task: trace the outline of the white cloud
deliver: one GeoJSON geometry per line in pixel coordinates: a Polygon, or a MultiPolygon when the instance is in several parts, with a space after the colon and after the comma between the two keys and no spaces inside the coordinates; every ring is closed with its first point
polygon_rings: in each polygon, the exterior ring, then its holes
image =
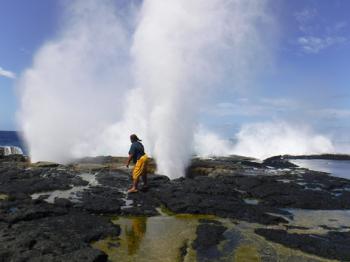
{"type": "Polygon", "coordinates": [[[229,116],[263,116],[272,115],[276,112],[279,112],[289,110],[293,110],[299,106],[297,102],[293,100],[285,98],[261,98],[257,100],[250,100],[246,98],[240,98],[232,102],[223,102],[219,103],[212,107],[204,109],[203,111],[212,115],[220,117],[229,116]]]}
{"type": "Polygon", "coordinates": [[[308,36],[298,37],[298,43],[301,47],[305,53],[309,53],[316,54],[320,52],[320,51],[332,46],[344,43],[348,40],[344,37],[320,37],[308,36]]]}
{"type": "Polygon", "coordinates": [[[297,39],[297,43],[305,53],[316,54],[325,49],[337,45],[342,44],[348,41],[348,38],[339,34],[348,25],[346,21],[330,22],[323,19],[318,13],[317,9],[306,8],[294,14],[296,20],[298,24],[298,28],[303,35],[299,36],[297,39]]]}
{"type": "Polygon", "coordinates": [[[1,67],[0,68],[0,78],[1,76],[4,77],[13,79],[17,78],[16,77],[15,73],[8,70],[6,70],[1,67]]]}
{"type": "Polygon", "coordinates": [[[262,103],[271,107],[282,108],[292,108],[297,106],[297,105],[296,101],[286,98],[262,98],[261,101],[262,103]]]}
{"type": "Polygon", "coordinates": [[[318,26],[311,23],[317,15],[318,13],[316,9],[308,9],[306,8],[299,12],[296,12],[294,15],[299,25],[299,30],[304,33],[310,33],[316,29],[314,28],[318,26]]]}
{"type": "Polygon", "coordinates": [[[338,118],[336,119],[350,118],[350,110],[348,109],[329,108],[324,108],[326,109],[322,109],[315,111],[311,111],[310,113],[315,116],[317,116],[323,118],[338,118]]]}
{"type": "Polygon", "coordinates": [[[314,9],[310,9],[306,8],[301,11],[295,13],[294,15],[296,19],[299,23],[303,23],[308,22],[314,18],[317,14],[317,10],[313,8],[314,9]]]}
{"type": "Polygon", "coordinates": [[[224,102],[216,104],[215,106],[204,110],[205,112],[215,116],[221,117],[230,116],[258,116],[264,114],[265,110],[265,108],[260,105],[241,101],[237,100],[239,101],[231,102],[224,102]]]}

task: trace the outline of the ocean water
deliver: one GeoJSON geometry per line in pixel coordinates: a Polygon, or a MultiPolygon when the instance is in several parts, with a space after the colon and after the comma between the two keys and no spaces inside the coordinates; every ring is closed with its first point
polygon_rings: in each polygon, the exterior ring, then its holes
{"type": "Polygon", "coordinates": [[[350,160],[333,160],[313,159],[300,159],[296,160],[291,160],[291,162],[301,167],[310,169],[312,170],[325,172],[329,173],[333,176],[349,179],[350,179],[350,160]]]}
{"type": "Polygon", "coordinates": [[[15,146],[21,148],[25,155],[26,153],[27,155],[27,151],[24,145],[24,143],[20,137],[20,135],[18,132],[12,131],[0,131],[0,146],[15,146]]]}

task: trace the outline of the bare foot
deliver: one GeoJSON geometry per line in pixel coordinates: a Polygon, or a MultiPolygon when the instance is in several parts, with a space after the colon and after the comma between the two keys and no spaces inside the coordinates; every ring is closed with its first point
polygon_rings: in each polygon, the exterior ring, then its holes
{"type": "Polygon", "coordinates": [[[138,192],[138,190],[134,188],[132,188],[128,190],[127,193],[134,193],[138,192]]]}

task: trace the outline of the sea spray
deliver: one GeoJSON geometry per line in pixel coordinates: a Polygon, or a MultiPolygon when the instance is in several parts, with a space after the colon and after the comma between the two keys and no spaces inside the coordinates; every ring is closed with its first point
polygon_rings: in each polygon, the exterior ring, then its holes
{"type": "Polygon", "coordinates": [[[20,79],[21,108],[18,115],[20,128],[28,145],[32,161],[44,160],[66,162],[73,158],[91,154],[95,147],[95,137],[99,136],[105,128],[122,118],[124,100],[130,87],[130,79],[128,69],[128,59],[129,37],[124,25],[117,13],[112,1],[66,1],[60,29],[55,39],[47,42],[41,47],[35,55],[32,67],[26,70],[20,79]]]}
{"type": "Polygon", "coordinates": [[[323,134],[319,134],[308,125],[294,122],[289,123],[283,120],[275,121],[260,122],[244,124],[237,134],[233,135],[231,141],[221,138],[203,127],[198,130],[195,137],[195,148],[198,156],[207,157],[220,155],[224,156],[231,155],[242,155],[262,159],[273,156],[287,154],[293,155],[314,154],[330,153],[335,152],[335,147],[329,137],[323,134]]]}
{"type": "Polygon", "coordinates": [[[129,147],[128,135],[135,132],[144,139],[147,150],[157,161],[159,172],[174,178],[183,175],[193,151],[193,140],[197,124],[197,115],[201,107],[210,100],[210,94],[226,89],[236,88],[253,75],[253,70],[264,60],[269,61],[269,38],[273,31],[273,21],[266,11],[267,1],[245,0],[214,0],[210,1],[194,0],[145,0],[141,3],[134,1],[125,2],[122,8],[112,1],[78,1],[65,2],[65,22],[56,38],[43,45],[35,56],[33,66],[22,75],[20,83],[21,93],[21,109],[19,113],[20,126],[24,133],[33,160],[47,160],[65,162],[75,157],[104,154],[125,155],[129,147]]]}
{"type": "Polygon", "coordinates": [[[284,121],[266,122],[247,124],[243,126],[236,136],[237,140],[237,143],[234,148],[234,152],[237,154],[256,157],[261,159],[276,155],[291,154],[291,155],[314,154],[329,153],[334,152],[334,147],[330,139],[324,135],[316,133],[311,127],[306,124],[294,123],[288,123],[284,121]]]}

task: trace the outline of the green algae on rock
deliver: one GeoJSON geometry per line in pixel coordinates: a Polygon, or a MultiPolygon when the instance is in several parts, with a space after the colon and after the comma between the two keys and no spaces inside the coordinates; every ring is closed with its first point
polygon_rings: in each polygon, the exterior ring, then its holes
{"type": "Polygon", "coordinates": [[[0,201],[3,200],[7,200],[9,197],[9,195],[5,194],[1,194],[0,192],[0,201]]]}

